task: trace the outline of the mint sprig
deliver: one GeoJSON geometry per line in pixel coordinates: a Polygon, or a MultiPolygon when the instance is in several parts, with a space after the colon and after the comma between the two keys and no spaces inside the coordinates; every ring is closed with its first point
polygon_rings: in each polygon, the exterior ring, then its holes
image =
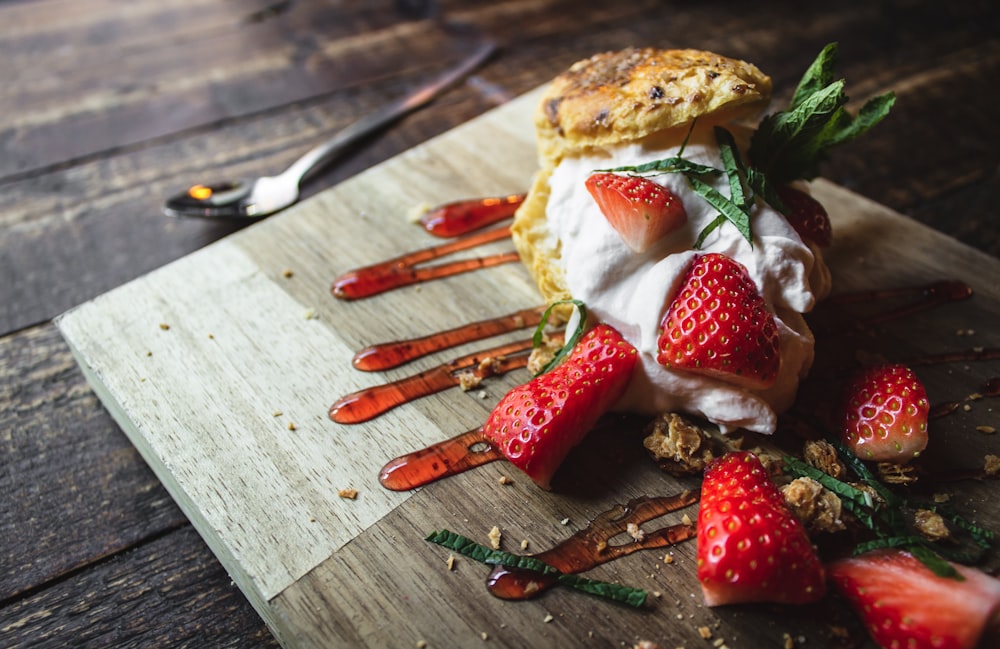
{"type": "Polygon", "coordinates": [[[440,545],[467,557],[488,565],[499,565],[507,568],[525,570],[536,572],[543,576],[553,576],[558,585],[575,589],[588,594],[638,608],[644,606],[647,596],[646,591],[612,583],[595,580],[564,573],[534,557],[518,555],[489,548],[449,530],[434,531],[426,537],[427,541],[440,545]]]}
{"type": "Polygon", "coordinates": [[[839,497],[845,509],[849,512],[872,533],[872,538],[858,544],[853,551],[854,555],[880,548],[901,548],[907,550],[938,576],[962,580],[962,576],[947,562],[975,563],[995,544],[996,536],[990,531],[982,528],[940,505],[919,503],[902,498],[877,479],[867,466],[839,441],[831,440],[840,458],[865,486],[877,494],[877,500],[867,491],[829,475],[795,457],[786,456],[782,459],[789,475],[812,478],[839,497]],[[977,547],[976,551],[965,552],[958,548],[933,544],[925,538],[914,533],[904,519],[903,511],[916,509],[930,509],[939,513],[950,522],[958,533],[977,547]]]}
{"type": "Polygon", "coordinates": [[[829,43],[820,53],[807,70],[796,89],[788,109],[765,117],[752,137],[748,156],[752,165],[767,177],[770,183],[779,186],[798,179],[809,180],[818,176],[820,163],[825,160],[833,147],[852,140],[867,131],[887,116],[895,102],[895,96],[891,92],[873,98],[865,103],[856,116],[852,116],[845,108],[848,98],[844,90],[845,82],[834,78],[838,52],[837,43],[829,43]]]}
{"type": "Polygon", "coordinates": [[[559,364],[573,349],[583,335],[586,329],[587,313],[586,305],[581,301],[573,299],[555,301],[547,307],[542,316],[540,322],[535,330],[532,341],[535,348],[540,347],[543,343],[544,331],[553,310],[558,306],[566,304],[572,304],[577,307],[580,314],[578,326],[551,360],[542,367],[538,374],[544,374],[559,364]]]}

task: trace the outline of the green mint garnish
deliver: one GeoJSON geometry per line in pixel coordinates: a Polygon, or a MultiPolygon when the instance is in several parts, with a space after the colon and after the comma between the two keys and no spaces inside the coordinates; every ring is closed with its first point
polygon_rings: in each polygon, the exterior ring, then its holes
{"type": "Polygon", "coordinates": [[[812,478],[839,497],[845,509],[851,513],[874,535],[872,539],[858,544],[854,549],[854,555],[881,548],[899,548],[907,550],[937,575],[960,580],[964,579],[947,561],[970,564],[979,561],[985,552],[992,547],[996,539],[993,533],[970,522],[940,505],[914,502],[901,498],[875,477],[866,464],[838,441],[830,440],[836,449],[840,458],[865,486],[877,494],[877,500],[867,491],[833,477],[794,457],[784,456],[783,461],[789,475],[812,478]],[[939,513],[951,523],[953,527],[977,547],[977,551],[967,552],[958,548],[933,544],[928,540],[911,532],[903,517],[904,510],[912,511],[916,509],[928,509],[939,513]]]}
{"type": "Polygon", "coordinates": [[[536,328],[533,337],[533,345],[536,349],[543,344],[544,331],[552,311],[557,305],[572,304],[576,306],[580,315],[578,325],[575,330],[565,342],[563,346],[547,364],[539,371],[539,375],[547,372],[560,363],[573,349],[585,332],[587,316],[587,310],[585,305],[582,301],[570,299],[555,302],[548,307],[543,314],[540,323],[536,328]]]}
{"type": "Polygon", "coordinates": [[[849,141],[864,133],[887,116],[896,100],[892,92],[871,99],[861,108],[857,116],[850,115],[844,107],[848,100],[844,90],[844,80],[833,80],[838,51],[836,42],[826,46],[807,70],[798,86],[788,109],[765,117],[754,134],[748,154],[752,166],[758,169],[774,184],[779,186],[798,179],[812,179],[819,175],[819,166],[832,147],[849,141]]]}
{"type": "Polygon", "coordinates": [[[604,582],[564,573],[534,557],[517,555],[483,546],[468,538],[448,530],[434,531],[426,537],[427,541],[440,545],[467,557],[488,565],[497,565],[509,568],[533,571],[545,576],[553,576],[557,584],[575,589],[585,593],[638,608],[644,605],[647,595],[645,591],[612,583],[604,582]]]}

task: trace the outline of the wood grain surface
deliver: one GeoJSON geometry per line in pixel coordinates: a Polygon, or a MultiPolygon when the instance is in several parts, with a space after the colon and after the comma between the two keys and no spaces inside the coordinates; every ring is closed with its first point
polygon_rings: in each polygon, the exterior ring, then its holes
{"type": "MultiPolygon", "coordinates": [[[[462,50],[450,34],[475,28],[498,38],[504,50],[467,83],[351,152],[305,188],[310,196],[542,84],[575,60],[601,50],[636,44],[701,47],[752,60],[773,75],[779,100],[787,96],[804,65],[826,41],[840,41],[843,71],[854,103],[892,88],[900,98],[892,118],[868,137],[835,155],[823,171],[826,177],[994,257],[1000,254],[1000,228],[996,227],[998,124],[998,11],[994,2],[850,1],[815,7],[785,0],[767,4],[644,2],[357,0],[310,2],[255,0],[176,0],[122,4],[105,0],[22,0],[0,3],[0,329],[0,521],[4,550],[0,555],[0,644],[7,646],[272,646],[276,643],[151,470],[89,388],[50,318],[236,231],[240,226],[162,218],[162,198],[195,180],[277,171],[331,133],[431,76],[462,50]],[[185,599],[167,593],[186,593],[201,607],[191,615],[185,599]],[[114,609],[88,604],[101,600],[130,602],[114,609]]],[[[906,324],[945,343],[967,342],[951,333],[906,324]]]]}
{"type": "MultiPolygon", "coordinates": [[[[427,334],[537,305],[538,295],[520,264],[496,267],[349,303],[329,295],[330,280],[344,271],[439,242],[405,220],[413,206],[470,196],[503,195],[525,187],[536,164],[530,117],[538,98],[533,92],[353,178],[268,221],[245,230],[61,315],[57,321],[99,396],[279,639],[288,647],[411,646],[422,640],[438,647],[465,647],[486,635],[500,646],[581,646],[647,639],[694,644],[703,625],[742,647],[771,647],[786,633],[828,640],[834,623],[822,617],[831,605],[740,615],[701,608],[692,543],[671,549],[677,558],[668,568],[655,553],[633,556],[597,571],[615,582],[641,585],[673,600],[635,611],[561,592],[531,603],[509,603],[487,595],[479,567],[463,560],[461,572],[447,570],[441,550],[422,541],[427,533],[444,527],[485,540],[492,526],[546,549],[602,512],[640,495],[664,496],[695,485],[665,477],[653,463],[636,459],[643,421],[612,422],[598,446],[580,449],[573,460],[590,465],[584,485],[560,483],[552,494],[540,491],[508,465],[498,464],[412,493],[390,493],[377,483],[378,470],[387,460],[479,426],[501,394],[527,376],[518,371],[468,393],[456,389],[404,405],[368,423],[346,426],[328,421],[325,410],[338,396],[435,366],[467,351],[454,350],[376,376],[351,370],[351,355],[365,345],[427,334]],[[516,474],[511,489],[498,482],[503,472],[516,474]],[[337,496],[343,488],[358,489],[357,500],[337,496]],[[770,619],[771,634],[755,631],[770,619]]],[[[984,278],[1000,276],[1000,262],[828,183],[818,183],[817,194],[830,211],[838,237],[829,257],[838,293],[917,286],[954,278],[974,286],[974,305],[949,305],[911,319],[904,331],[874,327],[856,340],[835,337],[839,365],[861,352],[902,360],[907,356],[952,350],[929,331],[977,330],[975,337],[956,343],[1000,348],[1000,340],[987,324],[1000,317],[1000,287],[984,278]]],[[[975,421],[998,423],[990,410],[942,424],[935,440],[950,440],[951,461],[961,468],[981,468],[985,452],[997,453],[996,440],[975,431],[975,421]]],[[[995,374],[999,363],[979,363],[960,380],[945,377],[963,364],[930,367],[925,378],[931,394],[964,400],[995,374]]],[[[994,527],[1000,518],[988,495],[995,484],[960,484],[950,488],[981,524],[994,527]]]]}

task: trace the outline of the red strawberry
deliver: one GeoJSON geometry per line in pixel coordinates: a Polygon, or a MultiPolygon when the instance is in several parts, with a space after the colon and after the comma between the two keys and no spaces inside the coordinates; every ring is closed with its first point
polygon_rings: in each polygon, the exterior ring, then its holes
{"type": "Polygon", "coordinates": [[[829,568],[831,580],[859,614],[873,639],[883,648],[928,649],[971,649],[977,646],[985,631],[989,630],[995,633],[1000,622],[1000,581],[972,568],[953,564],[962,579],[937,576],[912,555],[902,550],[880,550],[834,562],[829,568]]]}
{"type": "Polygon", "coordinates": [[[721,254],[711,253],[696,258],[689,269],[661,324],[657,361],[666,366],[714,376],[752,388],[767,388],[776,380],[780,363],[779,338],[775,321],[745,268],[739,263],[721,254]]]}
{"type": "Polygon", "coordinates": [[[511,462],[521,469],[543,488],[549,488],[550,479],[571,449],[582,440],[603,413],[620,398],[628,384],[638,357],[637,352],[615,329],[607,325],[599,325],[587,333],[574,348],[565,361],[553,369],[512,390],[501,400],[488,417],[483,429],[485,436],[495,444],[511,462]]]}
{"type": "Polygon", "coordinates": [[[802,524],[788,509],[780,492],[771,480],[757,456],[749,452],[731,452],[713,461],[705,470],[698,520],[697,543],[697,573],[707,606],[746,602],[809,603],[820,600],[825,595],[825,571],[802,524]]]}
{"type": "Polygon", "coordinates": [[[831,244],[832,236],[832,226],[825,208],[812,196],[792,186],[781,186],[776,191],[785,208],[785,217],[802,239],[814,242],[821,247],[827,247],[831,244]]]}
{"type": "Polygon", "coordinates": [[[840,418],[838,425],[841,440],[862,460],[904,463],[916,457],[928,444],[927,426],[929,407],[925,389],[911,369],[903,365],[882,365],[863,370],[850,381],[845,388],[841,407],[837,414],[840,418]]]}
{"type": "Polygon", "coordinates": [[[589,176],[586,181],[586,187],[611,225],[634,252],[641,253],[654,243],[686,222],[687,215],[681,201],[670,191],[643,177],[619,175],[613,173],[599,172],[589,176]]]}

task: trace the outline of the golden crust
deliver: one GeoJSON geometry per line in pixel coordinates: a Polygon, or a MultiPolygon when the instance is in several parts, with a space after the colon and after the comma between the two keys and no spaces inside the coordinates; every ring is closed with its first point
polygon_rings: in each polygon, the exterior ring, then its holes
{"type": "Polygon", "coordinates": [[[684,137],[693,121],[698,118],[699,127],[734,121],[760,111],[770,99],[771,80],[752,64],[699,50],[632,49],[603,53],[577,63],[553,81],[536,109],[535,117],[541,166],[525,201],[516,213],[512,229],[514,243],[547,304],[570,298],[562,268],[560,242],[549,233],[546,214],[549,192],[548,180],[552,171],[562,158],[598,147],[638,140],[675,129],[678,142],[684,137]]]}
{"type": "Polygon", "coordinates": [[[713,123],[727,122],[760,111],[770,99],[771,79],[752,64],[700,50],[629,49],[599,54],[575,64],[553,80],[536,109],[535,123],[543,166],[554,166],[564,157],[590,148],[637,140],[668,129],[689,125],[695,118],[713,123]]]}

